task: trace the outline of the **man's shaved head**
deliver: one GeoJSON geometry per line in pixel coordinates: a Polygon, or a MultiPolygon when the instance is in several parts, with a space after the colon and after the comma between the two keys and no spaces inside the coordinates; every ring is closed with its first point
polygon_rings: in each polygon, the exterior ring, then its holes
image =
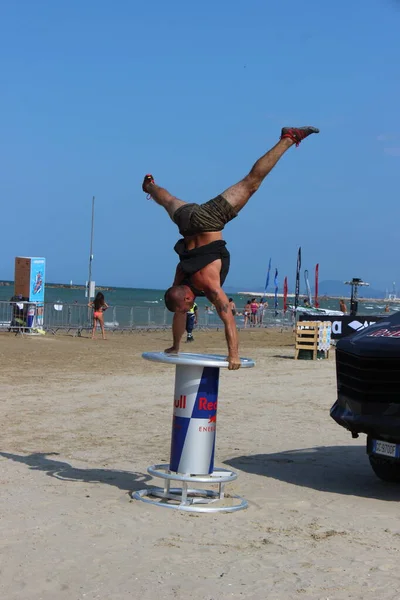
{"type": "Polygon", "coordinates": [[[177,285],[171,287],[166,291],[164,296],[165,304],[168,310],[172,312],[184,312],[191,308],[195,297],[192,291],[188,286],[184,285],[177,285]]]}

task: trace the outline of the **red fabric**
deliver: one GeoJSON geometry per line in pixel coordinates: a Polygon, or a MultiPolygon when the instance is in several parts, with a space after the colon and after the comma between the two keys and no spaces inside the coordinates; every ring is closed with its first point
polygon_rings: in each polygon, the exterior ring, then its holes
{"type": "Polygon", "coordinates": [[[286,276],[284,280],[283,293],[283,308],[285,314],[287,310],[287,304],[288,286],[287,278],[286,276]]]}

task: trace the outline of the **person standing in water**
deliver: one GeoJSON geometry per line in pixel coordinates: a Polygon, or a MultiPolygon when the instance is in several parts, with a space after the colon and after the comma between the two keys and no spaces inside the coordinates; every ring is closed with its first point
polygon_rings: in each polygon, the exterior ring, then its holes
{"type": "Polygon", "coordinates": [[[257,315],[258,325],[261,327],[263,324],[264,312],[267,307],[268,309],[268,303],[263,299],[261,299],[258,307],[258,311],[257,315]]]}
{"type": "Polygon", "coordinates": [[[248,300],[244,307],[244,327],[246,328],[250,321],[251,311],[251,304],[250,300],[248,300]]]}
{"type": "Polygon", "coordinates": [[[92,338],[94,340],[97,326],[98,322],[101,329],[102,335],[102,339],[105,340],[104,315],[104,311],[109,307],[105,300],[104,296],[102,292],[98,292],[93,302],[89,302],[88,306],[93,309],[93,321],[92,338]]]}
{"type": "Polygon", "coordinates": [[[339,308],[342,313],[347,314],[347,307],[345,302],[344,299],[340,299],[339,308]]]}
{"type": "Polygon", "coordinates": [[[251,313],[251,324],[254,328],[257,324],[257,316],[259,305],[255,297],[251,301],[250,307],[251,313]]]}

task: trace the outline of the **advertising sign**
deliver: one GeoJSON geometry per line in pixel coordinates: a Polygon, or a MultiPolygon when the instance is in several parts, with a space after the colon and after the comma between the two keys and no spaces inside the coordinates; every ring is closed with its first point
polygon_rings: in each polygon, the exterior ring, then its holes
{"type": "Polygon", "coordinates": [[[341,316],[317,315],[313,315],[301,314],[299,321],[312,321],[331,322],[331,339],[339,339],[360,331],[378,322],[383,318],[387,319],[387,315],[370,316],[372,315],[365,316],[357,315],[358,316],[345,315],[341,316]]]}
{"type": "Polygon", "coordinates": [[[30,286],[29,301],[38,302],[44,302],[45,268],[45,258],[31,258],[30,279],[30,286]]]}

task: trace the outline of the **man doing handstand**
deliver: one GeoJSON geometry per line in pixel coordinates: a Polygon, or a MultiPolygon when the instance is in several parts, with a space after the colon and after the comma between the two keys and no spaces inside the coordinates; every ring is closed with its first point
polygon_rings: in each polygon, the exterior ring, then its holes
{"type": "Polygon", "coordinates": [[[229,301],[222,288],[229,270],[230,255],[222,238],[221,232],[226,224],[234,218],[258,189],[262,182],[286,151],[294,144],[298,146],[301,141],[312,133],[320,133],[317,128],[308,126],[299,128],[289,127],[282,128],[280,141],[254,164],[250,172],[240,181],[215,198],[203,204],[186,203],[172,195],[165,189],[155,184],[153,175],[146,175],[141,188],[159,204],[165,208],[172,220],[176,223],[183,238],[178,241],[174,248],[180,258],[173,284],[165,294],[165,305],[174,314],[172,327],[173,337],[173,346],[164,351],[168,353],[179,353],[181,339],[185,331],[187,311],[192,307],[196,296],[205,296],[214,304],[219,315],[224,324],[228,350],[229,369],[234,370],[240,367],[237,330],[234,316],[229,308],[229,301]]]}

